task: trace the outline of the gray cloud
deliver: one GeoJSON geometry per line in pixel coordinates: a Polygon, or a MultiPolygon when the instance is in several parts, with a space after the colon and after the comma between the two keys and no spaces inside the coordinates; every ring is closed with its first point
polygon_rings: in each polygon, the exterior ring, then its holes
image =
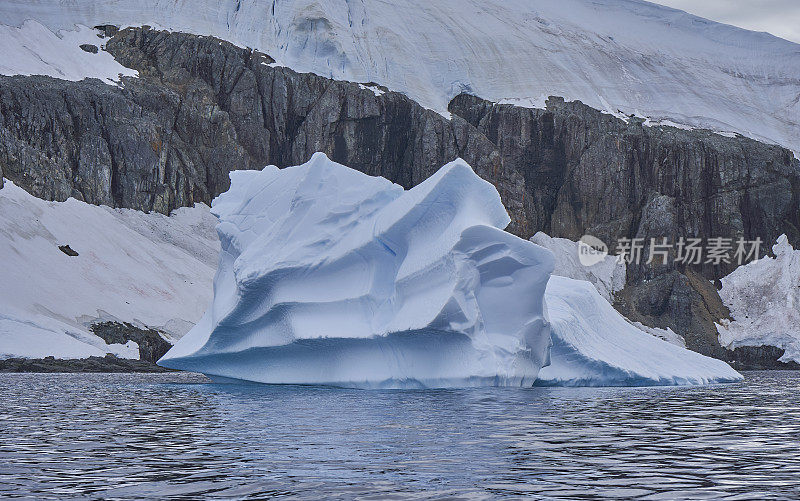
{"type": "Polygon", "coordinates": [[[780,37],[800,43],[800,1],[796,0],[649,0],[654,2],[683,10],[713,20],[757,31],[766,31],[780,37]]]}

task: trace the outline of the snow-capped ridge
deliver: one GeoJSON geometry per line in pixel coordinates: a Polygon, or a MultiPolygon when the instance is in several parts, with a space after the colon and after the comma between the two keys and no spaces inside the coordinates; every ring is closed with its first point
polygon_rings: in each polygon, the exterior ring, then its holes
{"type": "Polygon", "coordinates": [[[44,75],[65,80],[77,81],[86,78],[96,78],[110,85],[117,85],[122,76],[138,77],[138,72],[123,66],[116,61],[112,55],[102,50],[102,41],[97,35],[98,31],[79,24],[70,28],[60,29],[55,33],[35,20],[29,19],[17,27],[0,24],[0,75],[44,75]],[[96,53],[87,52],[79,47],[84,44],[93,45],[98,49],[96,53]]]}
{"type": "Polygon", "coordinates": [[[251,1],[223,6],[209,0],[188,3],[159,0],[136,2],[78,0],[65,5],[57,0],[43,0],[33,5],[19,0],[9,0],[0,5],[3,22],[16,27],[31,17],[54,31],[108,23],[123,26],[148,26],[213,36],[270,54],[280,65],[340,80],[376,83],[407,95],[425,107],[446,115],[449,100],[464,90],[495,102],[503,100],[531,100],[534,107],[538,95],[560,95],[570,101],[579,100],[596,109],[627,115],[636,113],[690,127],[736,133],[800,151],[800,104],[796,100],[800,87],[794,68],[800,67],[800,45],[768,35],[709,21],[677,10],[637,0],[565,0],[534,3],[522,0],[478,2],[462,0],[390,2],[367,0],[358,4],[339,0],[302,0],[294,2],[251,1]]]}

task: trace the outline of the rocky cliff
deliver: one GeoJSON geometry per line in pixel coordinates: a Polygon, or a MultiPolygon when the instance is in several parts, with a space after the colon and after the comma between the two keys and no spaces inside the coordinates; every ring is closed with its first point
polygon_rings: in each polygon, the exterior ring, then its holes
{"type": "MultiPolygon", "coordinates": [[[[451,119],[425,109],[403,95],[369,83],[341,82],[276,66],[270,56],[209,37],[132,28],[117,32],[105,26],[106,48],[121,64],[139,71],[140,78],[125,78],[119,88],[94,80],[70,82],[43,77],[0,77],[0,167],[5,176],[39,197],[62,200],[70,196],[92,203],[164,212],[199,201],[206,202],[227,188],[229,170],[300,164],[316,151],[324,151],[330,158],[373,175],[382,175],[408,188],[420,182],[444,163],[461,156],[482,176],[496,185],[513,220],[509,230],[525,238],[538,231],[575,239],[588,232],[611,244],[621,237],[742,237],[770,242],[784,232],[795,246],[800,242],[800,165],[788,150],[740,137],[726,137],[706,131],[647,126],[635,118],[624,121],[578,103],[551,97],[545,110],[499,105],[465,94],[450,102],[451,119]]],[[[617,307],[632,319],[685,334],[689,348],[724,358],[731,356],[718,346],[713,321],[728,315],[710,281],[730,272],[732,264],[677,267],[669,261],[662,265],[629,267],[629,286],[619,295],[617,307]]]]}
{"type": "Polygon", "coordinates": [[[645,242],[641,264],[628,265],[627,288],[618,295],[615,307],[631,319],[653,327],[670,328],[684,336],[690,349],[736,362],[741,357],[720,347],[714,322],[729,315],[711,281],[730,273],[736,266],[736,262],[692,265],[675,265],[675,248],[670,251],[668,260],[646,265],[651,237],[675,243],[682,237],[763,239],[762,256],[779,235],[786,233],[792,242],[800,240],[800,164],[788,150],[742,137],[727,137],[707,131],[645,126],[642,120],[631,117],[625,121],[597,111],[578,102],[569,103],[551,97],[546,110],[534,110],[495,104],[464,94],[451,101],[449,109],[483,132],[500,154],[502,164],[520,172],[525,180],[525,227],[576,240],[586,233],[597,236],[612,248],[619,238],[642,238],[645,242]]]}

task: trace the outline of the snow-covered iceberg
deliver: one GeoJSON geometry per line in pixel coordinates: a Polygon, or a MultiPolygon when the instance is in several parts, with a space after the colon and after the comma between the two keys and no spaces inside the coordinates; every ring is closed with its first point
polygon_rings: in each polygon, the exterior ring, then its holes
{"type": "Polygon", "coordinates": [[[740,381],[743,377],[723,361],[707,357],[660,339],[633,326],[604,299],[590,282],[555,276],[548,281],[545,297],[552,333],[551,364],[540,371],[538,385],[582,386],[640,386],[663,385],[691,385],[740,381]]]}
{"type": "Polygon", "coordinates": [[[244,380],[268,383],[327,384],[365,387],[432,387],[491,385],[532,386],[539,377],[539,384],[576,385],[616,385],[699,384],[740,380],[741,376],[724,363],[666,343],[636,328],[616,312],[589,282],[553,276],[554,255],[545,248],[502,231],[510,221],[495,187],[478,177],[462,159],[451,162],[421,184],[407,191],[383,178],[372,177],[340,165],[318,152],[304,165],[282,169],[271,166],[261,171],[231,172],[231,189],[213,202],[222,249],[214,285],[214,301],[198,324],[158,362],[165,367],[202,372],[220,380],[244,380]]]}
{"type": "Polygon", "coordinates": [[[451,162],[421,184],[407,191],[383,178],[372,177],[340,165],[318,152],[304,165],[282,169],[271,166],[261,171],[232,171],[230,190],[214,200],[212,211],[218,218],[222,251],[214,284],[214,300],[201,321],[158,362],[165,367],[197,371],[216,377],[271,383],[333,384],[363,386],[404,386],[531,385],[547,360],[550,336],[542,299],[554,263],[551,252],[501,230],[510,222],[495,187],[478,177],[462,159],[451,162]]]}

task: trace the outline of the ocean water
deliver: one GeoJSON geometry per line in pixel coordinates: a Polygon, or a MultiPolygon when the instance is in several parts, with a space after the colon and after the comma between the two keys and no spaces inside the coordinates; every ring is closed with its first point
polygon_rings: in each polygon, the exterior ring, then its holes
{"type": "Polygon", "coordinates": [[[609,498],[640,499],[800,499],[800,372],[749,372],[744,383],[703,387],[655,388],[562,388],[369,391],[319,387],[212,384],[202,376],[182,373],[158,374],[0,374],[0,498],[19,496],[38,498],[203,498],[262,499],[266,497],[369,499],[443,498],[452,499],[530,498],[559,499],[609,498]]]}

